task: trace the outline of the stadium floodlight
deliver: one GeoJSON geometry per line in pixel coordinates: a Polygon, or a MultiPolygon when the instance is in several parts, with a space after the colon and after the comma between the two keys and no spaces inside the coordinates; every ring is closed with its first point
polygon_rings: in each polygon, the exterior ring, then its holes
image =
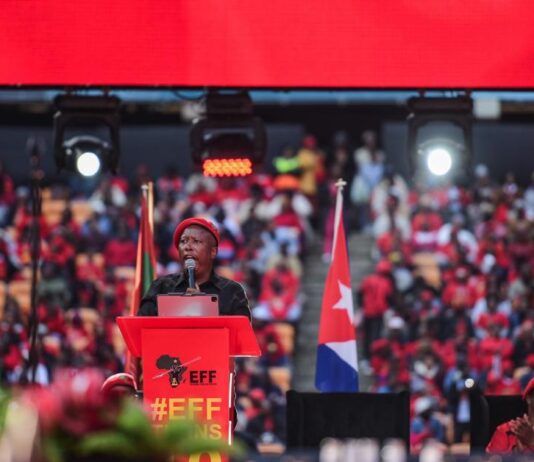
{"type": "Polygon", "coordinates": [[[119,116],[120,100],[112,96],[98,96],[70,95],[56,96],[55,103],[57,111],[54,117],[54,152],[56,164],[58,170],[66,169],[87,176],[93,176],[105,170],[117,173],[120,149],[119,142],[119,116]],[[106,128],[109,133],[109,142],[93,135],[79,135],[65,140],[67,130],[91,130],[97,128],[106,128]]]}
{"type": "Polygon", "coordinates": [[[461,96],[452,98],[427,98],[423,97],[411,98],[408,102],[410,113],[408,117],[408,149],[409,162],[412,173],[418,176],[449,177],[454,175],[463,176],[469,176],[472,168],[472,99],[466,96],[461,96]],[[458,132],[460,140],[447,137],[446,131],[451,133],[458,132]],[[426,140],[422,133],[429,133],[431,134],[426,140]]]}
{"type": "Polygon", "coordinates": [[[253,115],[253,106],[249,95],[245,92],[222,93],[218,92],[209,92],[206,99],[206,111],[205,116],[193,125],[190,136],[192,157],[195,164],[201,165],[204,175],[221,177],[228,176],[243,176],[251,174],[255,165],[261,164],[265,155],[266,141],[266,135],[264,126],[261,120],[253,115]]]}

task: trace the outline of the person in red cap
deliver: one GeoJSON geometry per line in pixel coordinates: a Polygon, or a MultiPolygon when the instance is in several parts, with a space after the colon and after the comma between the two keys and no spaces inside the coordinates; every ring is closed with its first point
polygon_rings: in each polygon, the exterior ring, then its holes
{"type": "Polygon", "coordinates": [[[204,218],[194,217],[182,221],[177,227],[174,233],[173,241],[178,251],[181,266],[185,269],[185,260],[192,259],[196,262],[194,271],[196,284],[194,288],[189,288],[187,274],[183,272],[163,276],[154,280],[149,289],[141,301],[138,316],[154,316],[158,314],[156,298],[158,294],[179,293],[186,293],[190,294],[198,292],[218,295],[219,301],[219,314],[224,315],[242,315],[251,318],[248,300],[243,288],[239,283],[220,276],[215,273],[213,268],[219,245],[220,235],[214,224],[204,218]]]}
{"type": "Polygon", "coordinates": [[[526,402],[527,406],[527,414],[504,423],[497,427],[489,443],[486,448],[486,453],[534,452],[534,379],[530,379],[523,393],[523,398],[526,402]]]}

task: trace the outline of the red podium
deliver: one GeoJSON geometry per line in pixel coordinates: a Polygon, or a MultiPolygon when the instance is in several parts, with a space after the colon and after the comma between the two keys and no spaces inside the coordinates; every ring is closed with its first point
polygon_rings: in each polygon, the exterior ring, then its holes
{"type": "Polygon", "coordinates": [[[234,373],[232,357],[260,356],[260,350],[249,320],[243,316],[221,316],[217,317],[118,317],[117,322],[129,350],[133,356],[142,358],[143,367],[144,401],[155,425],[162,425],[169,420],[192,417],[200,421],[203,433],[209,437],[232,442],[232,429],[231,420],[234,373]]]}

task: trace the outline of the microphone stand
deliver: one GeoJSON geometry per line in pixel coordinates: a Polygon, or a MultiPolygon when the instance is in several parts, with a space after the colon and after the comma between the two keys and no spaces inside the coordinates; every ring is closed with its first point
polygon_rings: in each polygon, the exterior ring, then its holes
{"type": "Polygon", "coordinates": [[[41,181],[44,176],[44,173],[41,167],[41,154],[44,150],[43,141],[32,137],[28,139],[27,147],[30,157],[30,168],[32,211],[32,217],[30,239],[31,275],[31,304],[28,329],[30,341],[30,345],[28,361],[21,377],[21,381],[26,381],[28,371],[32,372],[30,378],[31,383],[35,383],[38,361],[37,336],[39,323],[37,311],[37,281],[40,253],[41,238],[40,219],[42,214],[41,205],[41,181]]]}

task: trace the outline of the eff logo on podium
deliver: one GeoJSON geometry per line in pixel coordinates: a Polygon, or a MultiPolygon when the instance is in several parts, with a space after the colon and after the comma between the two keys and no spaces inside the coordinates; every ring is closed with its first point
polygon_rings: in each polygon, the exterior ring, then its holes
{"type": "Polygon", "coordinates": [[[179,357],[166,354],[158,357],[156,364],[156,368],[164,370],[164,372],[158,374],[153,377],[153,380],[162,378],[168,376],[169,383],[172,388],[178,387],[181,383],[185,383],[187,381],[192,385],[217,385],[217,371],[214,369],[209,369],[189,370],[189,374],[186,374],[188,370],[187,366],[202,359],[200,356],[196,357],[184,363],[182,363],[179,357]]]}
{"type": "MultiPolygon", "coordinates": [[[[230,374],[229,335],[226,329],[147,329],[142,332],[144,387],[144,400],[146,408],[150,412],[153,425],[160,428],[170,421],[185,419],[194,419],[198,424],[198,432],[205,437],[231,444],[232,440],[232,414],[233,379],[230,374]]],[[[227,460],[220,454],[205,454],[201,456],[192,456],[190,460],[210,461],[227,460]]]]}

